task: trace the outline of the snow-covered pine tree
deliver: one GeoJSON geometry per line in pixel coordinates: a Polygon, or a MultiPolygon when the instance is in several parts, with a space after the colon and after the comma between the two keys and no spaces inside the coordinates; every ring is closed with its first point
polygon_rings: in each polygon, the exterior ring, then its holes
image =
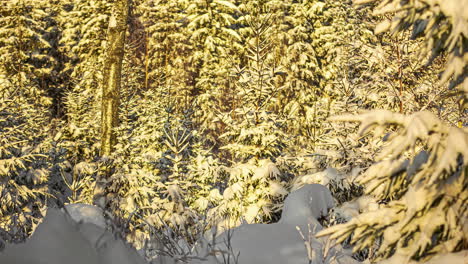
{"type": "Polygon", "coordinates": [[[283,63],[286,73],[284,82],[285,88],[281,90],[278,102],[281,102],[279,107],[288,118],[287,128],[289,133],[297,134],[295,142],[298,148],[308,147],[315,149],[317,144],[324,143],[325,125],[324,119],[330,114],[330,106],[335,96],[333,86],[341,60],[340,50],[343,46],[345,37],[350,29],[341,22],[347,14],[341,11],[350,5],[347,1],[300,1],[290,5],[290,14],[283,23],[286,37],[283,53],[287,55],[283,63]]]}
{"type": "Polygon", "coordinates": [[[353,24],[355,35],[349,35],[352,40],[343,48],[343,66],[339,73],[336,87],[342,99],[334,100],[337,108],[344,108],[348,111],[354,111],[357,107],[369,109],[380,108],[390,109],[402,113],[411,113],[425,109],[435,113],[444,120],[455,123],[459,117],[455,100],[447,88],[448,84],[444,84],[438,80],[437,73],[443,71],[444,62],[447,58],[445,53],[428,66],[421,51],[425,44],[423,38],[412,38],[412,32],[407,30],[398,32],[380,32],[376,30],[373,34],[374,26],[387,19],[385,15],[372,15],[369,6],[361,8],[352,7],[348,12],[348,21],[353,24]],[[354,23],[360,21],[360,25],[354,23]]]}
{"type": "Polygon", "coordinates": [[[465,129],[448,126],[428,112],[420,112],[407,116],[382,110],[355,116],[350,115],[332,118],[337,121],[356,121],[361,123],[360,135],[374,130],[376,137],[381,136],[387,126],[396,126],[397,130],[386,135],[386,139],[389,143],[383,148],[373,165],[366,172],[359,176],[358,181],[366,186],[365,192],[384,202],[381,209],[362,214],[344,224],[331,227],[319,235],[329,235],[341,242],[352,234],[351,243],[355,244],[355,250],[377,247],[376,258],[385,258],[402,256],[407,259],[427,259],[435,255],[459,251],[467,248],[466,226],[465,221],[468,216],[467,193],[468,133],[465,129]]]}
{"type": "Polygon", "coordinates": [[[440,79],[440,84],[449,83],[449,89],[455,88],[460,92],[450,93],[437,92],[442,95],[435,99],[439,101],[452,97],[459,98],[453,103],[458,104],[458,113],[449,118],[443,117],[453,122],[453,119],[458,119],[458,126],[462,126],[466,121],[466,106],[468,99],[468,81],[467,77],[468,67],[468,59],[465,57],[467,44],[466,29],[468,26],[468,20],[464,8],[459,8],[466,5],[465,1],[460,2],[456,0],[440,1],[422,1],[418,0],[409,2],[399,2],[395,0],[381,1],[365,1],[359,0],[355,3],[366,2],[376,2],[373,14],[387,17],[377,25],[375,29],[375,33],[390,32],[394,37],[407,31],[411,31],[411,39],[421,38],[422,40],[416,49],[420,60],[427,61],[427,65],[434,65],[435,62],[444,66],[443,73],[440,79]]]}
{"type": "Polygon", "coordinates": [[[222,127],[218,127],[217,123],[213,122],[218,110],[224,110],[230,107],[232,103],[232,85],[229,75],[231,66],[239,61],[239,54],[243,52],[242,40],[236,29],[237,25],[236,19],[239,14],[239,10],[232,0],[207,0],[191,2],[186,11],[188,16],[188,23],[187,27],[188,31],[191,35],[190,40],[194,48],[193,52],[190,56],[190,61],[192,66],[195,70],[195,89],[190,95],[196,96],[194,117],[197,124],[199,124],[206,132],[207,137],[211,140],[212,144],[217,142],[217,138],[222,127]]]}
{"type": "Polygon", "coordinates": [[[69,59],[65,64],[65,70],[69,74],[66,97],[66,108],[68,125],[64,131],[62,140],[70,139],[67,143],[69,148],[76,148],[80,154],[79,161],[92,160],[98,153],[98,135],[100,115],[100,105],[101,93],[99,88],[102,81],[104,54],[104,49],[106,41],[106,33],[112,2],[99,0],[93,1],[86,1],[78,0],[64,3],[59,22],[63,32],[60,42],[62,52],[69,55],[69,59]],[[80,143],[76,144],[78,139],[80,143]]]}
{"type": "MultiPolygon", "coordinates": [[[[426,260],[440,254],[455,252],[467,249],[466,220],[468,215],[467,176],[468,134],[465,128],[459,128],[446,124],[429,112],[423,111],[407,116],[381,110],[355,116],[349,115],[333,118],[337,121],[356,121],[361,123],[360,134],[373,130],[375,138],[382,136],[390,125],[395,128],[384,136],[384,141],[388,142],[381,150],[376,163],[357,179],[366,186],[366,193],[373,195],[384,203],[381,209],[360,215],[344,224],[335,226],[323,231],[320,235],[328,235],[341,241],[351,236],[351,243],[355,244],[355,250],[376,247],[376,258],[399,261],[426,260]]],[[[388,0],[381,3],[374,12],[378,14],[394,12],[395,19],[382,22],[376,27],[376,31],[385,31],[391,28],[393,32],[403,31],[412,25],[415,35],[424,32],[426,37],[422,50],[424,54],[431,53],[433,59],[442,52],[447,52],[449,60],[441,81],[448,81],[452,77],[452,85],[460,84],[462,111],[466,93],[466,59],[466,38],[463,34],[461,28],[466,28],[468,21],[458,7],[459,1],[417,1],[403,2],[388,0]],[[440,28],[440,22],[447,26],[440,28]]],[[[364,3],[372,1],[356,1],[364,3]]]]}
{"type": "MultiPolygon", "coordinates": [[[[429,110],[443,120],[456,124],[462,117],[457,105],[458,96],[453,96],[454,92],[448,89],[446,84],[439,81],[437,76],[439,72],[443,70],[445,60],[447,56],[443,54],[429,65],[421,58],[420,47],[425,45],[421,38],[410,39],[410,32],[374,34],[374,26],[386,18],[382,15],[376,16],[372,15],[372,5],[360,6],[352,6],[350,2],[343,1],[339,2],[333,1],[326,5],[334,16],[332,25],[334,29],[333,39],[338,47],[335,60],[338,67],[333,78],[328,84],[332,86],[330,97],[319,98],[319,113],[321,109],[327,108],[330,115],[340,114],[344,112],[356,113],[363,109],[378,109],[382,108],[397,111],[402,107],[404,113],[411,113],[422,110],[429,110]]],[[[355,167],[367,167],[371,161],[371,149],[380,145],[377,139],[368,141],[355,135],[355,127],[344,123],[330,123],[325,121],[320,123],[318,131],[320,148],[331,149],[335,153],[329,157],[330,163],[346,170],[350,169],[349,164],[355,167]]],[[[309,111],[309,120],[318,120],[314,116],[322,117],[314,111],[309,111]]]]}
{"type": "MultiPolygon", "coordinates": [[[[333,148],[341,148],[337,141],[333,141],[330,124],[326,122],[326,118],[336,112],[342,111],[342,102],[346,102],[346,96],[342,93],[341,80],[344,72],[343,67],[351,58],[344,56],[352,44],[359,40],[368,41],[369,36],[364,35],[366,27],[356,9],[352,7],[351,1],[299,1],[290,5],[290,16],[286,16],[285,25],[287,39],[284,52],[285,56],[283,64],[287,74],[283,83],[286,87],[281,90],[278,108],[282,111],[287,118],[286,132],[295,135],[294,144],[298,150],[305,148],[316,151],[333,148]]],[[[358,55],[354,53],[349,57],[358,55]]]]}
{"type": "Polygon", "coordinates": [[[144,1],[141,5],[137,6],[137,10],[141,15],[141,21],[144,26],[146,34],[146,47],[144,63],[145,81],[145,89],[161,89],[166,95],[162,100],[168,100],[167,104],[174,105],[177,112],[181,113],[190,107],[190,102],[189,98],[195,85],[195,69],[189,58],[194,48],[189,40],[191,34],[187,30],[187,25],[189,21],[187,17],[186,10],[188,5],[187,1],[180,0],[178,1],[144,1]]]}
{"type": "Polygon", "coordinates": [[[239,23],[244,27],[240,31],[246,42],[246,55],[240,59],[241,63],[234,66],[231,74],[234,87],[235,99],[234,109],[218,115],[219,121],[225,125],[225,131],[220,138],[223,144],[221,148],[229,153],[226,157],[230,165],[226,170],[228,177],[227,184],[221,190],[222,195],[214,201],[215,207],[208,211],[209,216],[220,229],[238,226],[241,222],[256,223],[274,220],[280,207],[279,202],[286,193],[285,187],[286,181],[274,163],[275,158],[279,156],[286,145],[287,137],[282,131],[282,121],[279,115],[274,112],[273,106],[277,97],[279,88],[275,80],[275,74],[278,70],[278,57],[275,57],[273,41],[275,37],[273,27],[275,17],[269,15],[268,3],[252,1],[240,7],[247,10],[239,19],[239,23]]]}
{"type": "Polygon", "coordinates": [[[100,170],[95,158],[99,155],[99,129],[101,97],[100,85],[102,78],[106,33],[111,5],[109,1],[95,1],[67,0],[59,2],[57,18],[58,26],[62,33],[58,44],[60,52],[64,55],[60,61],[63,68],[62,73],[65,77],[62,84],[65,109],[65,120],[59,123],[59,132],[54,139],[55,144],[51,151],[55,161],[60,163],[55,167],[54,172],[61,180],[59,185],[66,190],[59,193],[58,198],[65,202],[87,202],[91,204],[96,174],[100,170]]]}
{"type": "Polygon", "coordinates": [[[286,145],[286,136],[282,131],[281,126],[283,122],[280,115],[274,112],[273,106],[277,100],[280,88],[275,81],[275,77],[279,70],[277,59],[274,54],[272,40],[274,33],[272,28],[273,18],[268,12],[268,5],[254,4],[250,13],[241,19],[249,28],[244,29],[247,35],[246,44],[245,66],[238,65],[232,69],[233,80],[236,94],[235,100],[239,103],[230,112],[219,115],[219,120],[227,126],[226,131],[221,137],[226,143],[221,149],[229,150],[234,161],[245,162],[251,158],[260,159],[278,157],[286,145]]]}
{"type": "Polygon", "coordinates": [[[44,141],[48,135],[48,126],[51,116],[52,95],[55,88],[50,80],[57,76],[56,50],[53,43],[56,30],[52,3],[48,1],[40,1],[22,0],[2,2],[0,22],[0,80],[0,198],[2,202],[0,209],[0,229],[5,230],[11,235],[5,239],[12,241],[20,241],[27,237],[41,216],[39,209],[43,207],[48,196],[49,165],[44,141]]]}
{"type": "Polygon", "coordinates": [[[151,89],[140,95],[136,95],[129,103],[129,112],[119,129],[119,143],[116,147],[115,160],[114,164],[116,171],[112,176],[113,182],[110,188],[116,193],[111,207],[118,216],[124,219],[129,219],[128,224],[129,240],[140,246],[143,241],[154,228],[161,230],[168,227],[188,238],[198,216],[196,212],[203,213],[210,205],[210,201],[218,197],[210,197],[210,193],[219,177],[218,168],[218,161],[205,157],[201,157],[199,153],[208,153],[203,150],[201,136],[197,131],[190,128],[191,124],[184,119],[179,119],[178,114],[167,112],[167,107],[161,99],[164,95],[159,94],[159,89],[151,89]]]}

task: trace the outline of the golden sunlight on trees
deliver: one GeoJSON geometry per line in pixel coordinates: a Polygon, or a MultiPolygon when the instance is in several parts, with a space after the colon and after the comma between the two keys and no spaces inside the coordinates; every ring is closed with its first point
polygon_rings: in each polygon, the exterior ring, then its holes
{"type": "Polygon", "coordinates": [[[465,264],[468,253],[468,107],[468,0],[72,0],[0,0],[0,263],[113,263],[268,264],[302,263],[325,264],[403,264],[465,264]]]}

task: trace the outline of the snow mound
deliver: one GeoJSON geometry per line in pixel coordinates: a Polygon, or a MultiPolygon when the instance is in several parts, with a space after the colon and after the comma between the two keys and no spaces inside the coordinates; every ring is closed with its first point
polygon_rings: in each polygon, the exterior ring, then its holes
{"type": "Polygon", "coordinates": [[[0,264],[80,264],[84,263],[91,264],[144,264],[146,263],[133,248],[129,247],[125,242],[117,238],[107,230],[93,223],[86,223],[82,221],[78,223],[65,213],[57,209],[49,208],[46,215],[41,224],[39,224],[31,238],[22,244],[12,245],[7,245],[5,251],[0,254],[0,264]]]}
{"type": "MultiPolygon", "coordinates": [[[[305,245],[300,235],[294,226],[282,224],[245,224],[223,233],[222,235],[216,238],[216,252],[220,252],[216,256],[219,260],[223,259],[223,252],[225,252],[225,258],[230,252],[232,261],[234,256],[239,256],[238,261],[246,264],[250,263],[267,264],[300,263],[308,263],[308,257],[305,245]]],[[[315,239],[312,239],[311,244],[314,250],[320,250],[322,244],[315,239]]]]}
{"type": "Polygon", "coordinates": [[[207,263],[211,264],[226,263],[253,264],[274,264],[297,263],[330,264],[357,264],[358,262],[340,251],[330,248],[327,253],[325,249],[327,246],[313,236],[308,233],[302,234],[306,237],[306,242],[294,226],[286,224],[274,223],[276,224],[245,224],[230,230],[217,237],[214,242],[215,246],[213,251],[217,259],[211,259],[206,262],[200,261],[192,261],[191,264],[201,264],[207,263]],[[230,262],[224,262],[224,261],[230,256],[230,262]],[[308,254],[307,246],[312,250],[308,254]]]}
{"type": "Polygon", "coordinates": [[[317,219],[328,214],[328,210],[334,207],[334,200],[329,190],[325,186],[318,184],[308,184],[297,190],[292,192],[286,197],[281,217],[279,223],[292,225],[295,226],[299,226],[303,232],[308,232],[309,224],[313,229],[314,233],[322,229],[317,219]]]}
{"type": "Polygon", "coordinates": [[[325,216],[329,209],[333,207],[334,202],[329,190],[325,186],[318,184],[308,184],[288,195],[285,201],[281,219],[278,223],[270,224],[245,224],[224,232],[213,241],[209,241],[213,247],[209,248],[205,245],[205,252],[215,252],[216,259],[211,259],[206,262],[193,260],[192,264],[203,263],[221,263],[230,256],[230,263],[251,264],[274,264],[297,263],[332,264],[359,263],[341,251],[333,248],[325,250],[327,246],[320,240],[315,238],[313,234],[322,228],[317,220],[320,216],[325,216]]]}
{"type": "Polygon", "coordinates": [[[0,263],[5,264],[78,264],[82,263],[93,264],[99,264],[97,252],[85,238],[80,233],[76,224],[72,219],[56,209],[49,209],[42,223],[38,225],[33,235],[24,244],[11,245],[7,245],[5,251],[0,256],[0,263]]]}

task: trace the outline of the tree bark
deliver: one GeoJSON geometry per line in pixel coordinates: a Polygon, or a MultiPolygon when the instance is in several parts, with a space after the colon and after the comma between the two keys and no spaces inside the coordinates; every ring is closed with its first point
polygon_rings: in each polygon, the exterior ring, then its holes
{"type": "Polygon", "coordinates": [[[101,156],[109,156],[113,151],[116,141],[116,135],[114,130],[119,124],[118,110],[119,106],[121,79],[122,63],[124,55],[125,36],[127,27],[128,8],[129,8],[128,0],[116,0],[109,23],[106,56],[104,66],[102,91],[101,140],[101,156]]]}
{"type": "Polygon", "coordinates": [[[111,162],[102,162],[103,170],[97,176],[93,199],[95,204],[103,208],[107,206],[108,187],[110,182],[109,178],[111,174],[112,162],[106,158],[113,152],[116,141],[116,136],[115,129],[119,123],[119,118],[118,114],[119,110],[120,91],[121,81],[122,63],[124,55],[125,38],[127,26],[127,22],[129,10],[129,0],[115,0],[111,16],[109,21],[106,54],[104,64],[102,89],[101,122],[101,143],[100,154],[104,161],[106,160],[111,162]]]}

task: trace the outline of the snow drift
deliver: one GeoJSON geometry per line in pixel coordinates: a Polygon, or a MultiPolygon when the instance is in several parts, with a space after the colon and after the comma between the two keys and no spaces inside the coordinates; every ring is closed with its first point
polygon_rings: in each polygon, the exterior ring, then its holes
{"type": "MultiPolygon", "coordinates": [[[[224,263],[224,260],[230,258],[230,263],[251,264],[270,264],[303,263],[323,264],[330,263],[359,263],[339,250],[327,248],[323,240],[316,239],[313,234],[322,229],[317,219],[328,214],[329,209],[335,205],[329,190],[325,186],[318,184],[309,184],[293,192],[286,197],[280,222],[272,224],[245,224],[222,233],[211,242],[211,249],[205,248],[205,252],[215,252],[216,258],[211,258],[208,262],[196,261],[192,263],[224,263]]],[[[156,263],[164,263],[156,261],[156,263]]]]}
{"type": "Polygon", "coordinates": [[[5,251],[0,254],[0,263],[5,264],[90,264],[143,264],[147,262],[132,248],[123,241],[117,238],[111,233],[93,222],[100,224],[104,223],[102,216],[99,216],[97,212],[98,208],[86,205],[78,205],[70,208],[78,222],[77,222],[69,215],[55,208],[49,208],[43,221],[37,228],[33,234],[25,243],[14,245],[7,245],[5,251]],[[91,220],[91,223],[84,220],[91,220]]]}
{"type": "MultiPolygon", "coordinates": [[[[204,243],[199,252],[199,258],[191,261],[192,264],[208,264],[223,263],[223,258],[237,259],[239,264],[270,264],[303,263],[323,264],[330,263],[359,263],[342,252],[339,247],[333,248],[326,244],[324,239],[316,239],[313,234],[322,228],[317,219],[327,214],[328,210],[334,206],[333,198],[327,188],[319,184],[309,184],[289,194],[285,201],[282,215],[279,223],[269,224],[245,224],[220,234],[211,244],[204,243]]],[[[147,263],[135,250],[106,230],[106,224],[102,212],[99,208],[89,205],[76,204],[66,206],[65,210],[50,208],[43,221],[37,228],[31,237],[25,243],[16,245],[7,245],[6,250],[0,254],[0,264],[83,264],[142,264],[147,263]]],[[[161,257],[152,262],[157,264],[168,263],[177,263],[173,258],[161,257]]]]}

